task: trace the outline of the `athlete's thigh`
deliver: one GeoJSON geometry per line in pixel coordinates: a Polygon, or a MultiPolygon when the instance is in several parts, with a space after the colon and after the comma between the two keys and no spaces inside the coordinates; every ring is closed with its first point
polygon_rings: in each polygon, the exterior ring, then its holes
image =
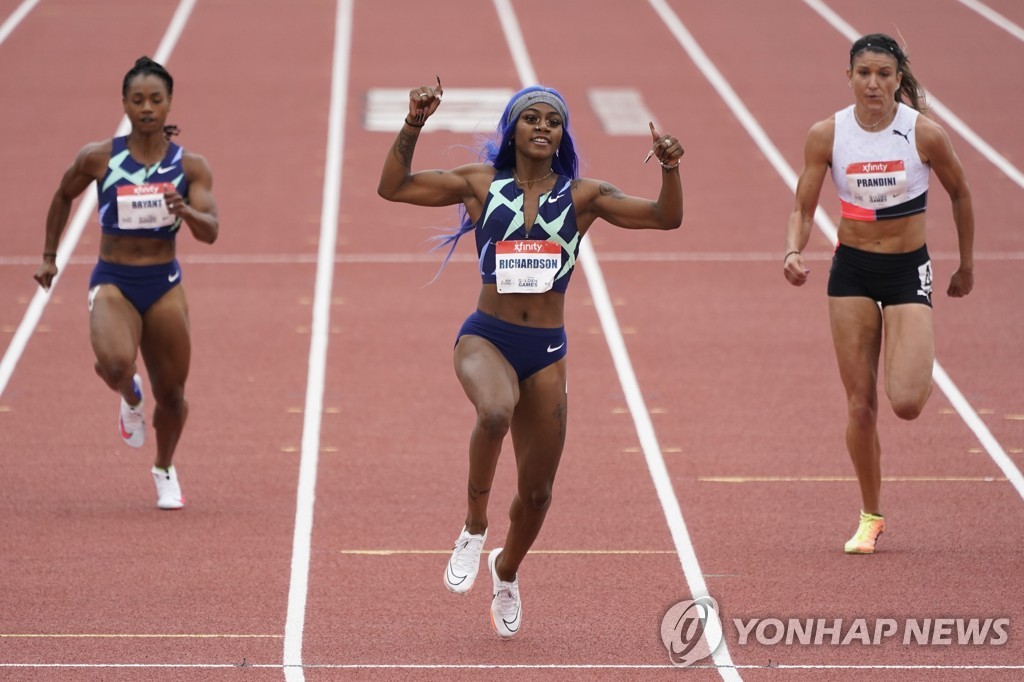
{"type": "Polygon", "coordinates": [[[930,385],[934,361],[934,333],[932,308],[923,304],[888,305],[884,310],[885,340],[884,356],[886,379],[886,385],[892,395],[893,389],[923,390],[930,385]]]}
{"type": "Polygon", "coordinates": [[[509,362],[495,346],[484,338],[474,335],[463,335],[457,342],[454,352],[454,364],[457,377],[471,403],[476,407],[491,406],[500,406],[511,413],[519,399],[519,383],[515,371],[509,362]]]}
{"type": "Polygon", "coordinates": [[[524,473],[531,473],[547,480],[553,479],[564,446],[567,424],[566,359],[563,358],[526,379],[521,385],[520,399],[515,411],[511,430],[521,481],[524,473]]]}
{"type": "Polygon", "coordinates": [[[140,348],[152,383],[154,393],[158,394],[164,390],[172,390],[183,386],[188,375],[191,355],[191,345],[187,303],[183,286],[179,285],[171,289],[149,308],[143,317],[142,339],[140,348]]]}
{"type": "Polygon", "coordinates": [[[831,331],[841,378],[847,393],[873,391],[876,384],[882,333],[882,317],[878,305],[868,297],[829,297],[829,307],[831,331]]]}
{"type": "Polygon", "coordinates": [[[90,341],[97,359],[103,360],[122,359],[133,362],[136,356],[142,337],[142,317],[116,286],[111,284],[102,284],[89,291],[89,319],[90,341]]]}

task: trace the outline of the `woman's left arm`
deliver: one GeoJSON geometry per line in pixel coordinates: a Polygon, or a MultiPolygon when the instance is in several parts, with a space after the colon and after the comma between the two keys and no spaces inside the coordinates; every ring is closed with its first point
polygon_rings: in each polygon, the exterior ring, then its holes
{"type": "Polygon", "coordinates": [[[953,275],[946,293],[952,297],[964,297],[973,290],[973,247],[975,227],[971,192],[962,166],[952,147],[949,137],[939,125],[924,116],[919,116],[916,134],[919,150],[924,161],[928,162],[951,200],[953,216],[958,236],[960,263],[958,270],[953,275]]]}
{"type": "Polygon", "coordinates": [[[654,229],[669,230],[679,228],[683,218],[683,195],[679,167],[684,150],[674,136],[657,134],[652,124],[651,129],[653,139],[651,151],[662,165],[660,193],[656,201],[627,195],[609,183],[592,180],[580,180],[581,188],[592,190],[584,193],[585,204],[580,211],[581,223],[587,226],[595,218],[601,218],[614,225],[629,229],[654,229]]]}
{"type": "Polygon", "coordinates": [[[165,201],[171,213],[179,217],[185,222],[196,239],[207,244],[215,243],[219,232],[219,222],[217,208],[212,192],[212,172],[204,157],[187,153],[183,157],[182,162],[189,184],[187,204],[175,189],[168,190],[165,194],[165,201]]]}

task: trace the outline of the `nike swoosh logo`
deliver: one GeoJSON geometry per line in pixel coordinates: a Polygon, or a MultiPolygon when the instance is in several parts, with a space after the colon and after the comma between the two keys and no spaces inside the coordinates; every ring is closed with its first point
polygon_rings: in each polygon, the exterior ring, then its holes
{"type": "Polygon", "coordinates": [[[182,271],[178,270],[173,274],[168,276],[168,282],[173,283],[177,281],[180,277],[182,271]]]}
{"type": "Polygon", "coordinates": [[[517,632],[518,630],[521,619],[521,609],[522,608],[518,609],[514,619],[511,622],[503,618],[502,619],[507,628],[512,632],[517,632]]]}
{"type": "Polygon", "coordinates": [[[167,167],[159,167],[157,171],[157,173],[161,173],[160,174],[171,171],[175,169],[174,165],[167,167]]]}
{"type": "Polygon", "coordinates": [[[123,419],[119,419],[119,423],[121,434],[124,439],[128,439],[133,435],[128,433],[125,428],[123,423],[123,419]]]}
{"type": "Polygon", "coordinates": [[[564,193],[561,193],[556,196],[548,198],[547,203],[556,203],[563,195],[564,197],[564,193]]]}
{"type": "Polygon", "coordinates": [[[556,347],[551,347],[549,343],[547,350],[548,353],[552,353],[557,351],[564,347],[565,343],[564,342],[556,347]]]}
{"type": "Polygon", "coordinates": [[[454,585],[458,585],[464,582],[468,578],[468,574],[460,576],[453,571],[451,561],[448,562],[446,573],[446,578],[449,584],[454,585]]]}

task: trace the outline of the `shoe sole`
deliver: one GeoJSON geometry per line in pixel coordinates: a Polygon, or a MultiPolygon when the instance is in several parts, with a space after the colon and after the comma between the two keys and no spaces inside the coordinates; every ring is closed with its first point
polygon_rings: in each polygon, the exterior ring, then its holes
{"type": "MultiPolygon", "coordinates": [[[[848,554],[859,555],[868,555],[872,554],[876,552],[876,547],[869,550],[849,549],[844,548],[844,552],[848,554]]],[[[876,546],[878,540],[883,535],[882,531],[875,538],[876,546]]]]}

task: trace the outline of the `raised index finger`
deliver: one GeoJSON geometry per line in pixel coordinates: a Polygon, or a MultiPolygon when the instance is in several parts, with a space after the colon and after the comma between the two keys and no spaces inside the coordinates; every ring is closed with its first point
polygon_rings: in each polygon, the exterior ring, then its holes
{"type": "Polygon", "coordinates": [[[650,132],[651,130],[652,136],[652,140],[656,142],[660,136],[660,135],[656,130],[654,126],[653,122],[649,122],[650,132]]]}

